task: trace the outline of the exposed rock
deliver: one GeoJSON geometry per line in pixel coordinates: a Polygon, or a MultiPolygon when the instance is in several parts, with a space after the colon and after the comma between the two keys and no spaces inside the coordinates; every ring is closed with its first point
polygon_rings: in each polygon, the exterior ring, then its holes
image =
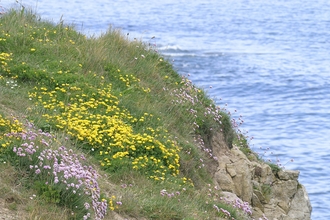
{"type": "Polygon", "coordinates": [[[219,185],[222,190],[226,191],[233,192],[243,200],[251,203],[252,196],[253,190],[252,185],[251,164],[243,153],[240,150],[232,148],[228,153],[232,156],[228,157],[227,154],[216,153],[221,157],[218,161],[219,170],[214,174],[214,178],[219,185]]]}
{"type": "Polygon", "coordinates": [[[222,190],[225,191],[231,192],[235,192],[234,182],[233,181],[231,177],[227,173],[225,170],[220,170],[215,173],[214,177],[216,181],[219,185],[222,190]]]}
{"type": "Polygon", "coordinates": [[[253,193],[252,197],[252,201],[251,205],[254,207],[257,207],[262,213],[264,210],[264,208],[258,196],[254,193],[253,193]]]}
{"type": "Polygon", "coordinates": [[[243,160],[250,163],[250,162],[242,151],[241,151],[236,147],[235,147],[231,150],[232,156],[232,158],[231,158],[233,162],[240,161],[238,160],[243,160]]]}
{"type": "Polygon", "coordinates": [[[290,208],[290,204],[291,200],[297,191],[298,182],[295,180],[290,180],[286,181],[276,182],[272,188],[273,192],[272,194],[273,198],[277,200],[278,202],[278,206],[280,206],[287,214],[290,208]]]}
{"type": "Polygon", "coordinates": [[[254,195],[257,196],[258,200],[262,203],[264,204],[268,202],[267,201],[265,197],[261,191],[259,190],[254,190],[254,195]]]}
{"type": "Polygon", "coordinates": [[[280,180],[297,180],[299,176],[300,172],[301,171],[291,170],[280,170],[277,174],[280,180]]]}
{"type": "Polygon", "coordinates": [[[254,180],[252,180],[253,188],[254,189],[259,189],[260,187],[260,183],[258,181],[254,180]]]}
{"type": "Polygon", "coordinates": [[[236,194],[229,192],[224,191],[224,192],[221,193],[223,197],[223,199],[224,197],[226,201],[231,202],[231,203],[236,201],[238,198],[241,202],[242,201],[236,194]]]}
{"type": "Polygon", "coordinates": [[[303,185],[299,185],[297,193],[295,194],[293,200],[292,198],[290,209],[288,213],[288,217],[284,219],[286,220],[307,220],[311,219],[311,215],[312,209],[310,201],[306,190],[304,186],[303,185]]]}
{"type": "Polygon", "coordinates": [[[225,140],[224,136],[222,132],[216,132],[211,135],[211,139],[204,143],[208,144],[208,146],[215,154],[219,155],[224,154],[229,151],[229,148],[226,143],[225,140]]]}
{"type": "Polygon", "coordinates": [[[214,182],[218,184],[220,188],[233,198],[238,197],[242,200],[251,204],[254,211],[252,217],[256,219],[261,218],[265,215],[270,220],[309,220],[311,216],[311,205],[306,191],[304,187],[300,185],[298,181],[299,171],[287,170],[281,170],[274,174],[271,167],[267,164],[261,161],[250,161],[245,154],[236,147],[229,149],[226,145],[222,133],[217,133],[212,136],[208,143],[214,154],[218,159],[216,167],[218,168],[213,170],[214,182]]]}
{"type": "Polygon", "coordinates": [[[253,213],[252,218],[253,216],[255,220],[256,219],[261,218],[264,214],[264,210],[262,210],[259,208],[254,206],[253,209],[253,213]]]}
{"type": "Polygon", "coordinates": [[[269,165],[264,163],[265,164],[256,163],[256,162],[253,164],[259,164],[255,166],[259,168],[257,169],[260,169],[260,176],[256,179],[258,179],[260,183],[269,184],[273,183],[274,182],[276,178],[270,166],[269,165]]]}
{"type": "MultiPolygon", "coordinates": [[[[270,220],[283,220],[287,215],[286,216],[285,211],[278,206],[277,207],[276,203],[271,203],[269,204],[265,204],[264,209],[264,213],[266,217],[270,220]]],[[[275,202],[273,201],[272,201],[270,202],[275,202]]]]}
{"type": "Polygon", "coordinates": [[[233,179],[235,186],[235,193],[243,200],[247,202],[251,203],[252,196],[253,192],[252,183],[252,178],[248,163],[244,160],[240,160],[233,164],[235,165],[237,175],[234,176],[233,179]]]}
{"type": "Polygon", "coordinates": [[[226,170],[232,178],[236,176],[237,173],[236,172],[235,165],[233,164],[226,164],[226,170]]]}

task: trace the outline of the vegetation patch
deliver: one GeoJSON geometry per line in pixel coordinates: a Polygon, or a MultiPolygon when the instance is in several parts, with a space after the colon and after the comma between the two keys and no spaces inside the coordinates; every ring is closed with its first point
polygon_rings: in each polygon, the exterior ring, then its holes
{"type": "Polygon", "coordinates": [[[243,203],[230,204],[223,200],[218,189],[211,186],[210,176],[205,166],[207,162],[217,160],[210,149],[204,144],[204,140],[209,140],[213,131],[223,132],[227,144],[231,147],[239,132],[228,114],[211,100],[203,90],[197,87],[187,78],[178,74],[169,63],[152,47],[136,41],[128,41],[119,31],[110,29],[98,38],[87,37],[61,22],[57,24],[40,20],[38,16],[24,8],[20,10],[10,10],[0,17],[0,93],[1,99],[0,120],[0,162],[13,168],[19,175],[13,178],[16,182],[21,178],[23,187],[32,194],[26,199],[39,202],[32,203],[25,209],[33,219],[43,216],[41,207],[46,206],[54,210],[59,207],[63,208],[64,219],[110,219],[113,210],[124,216],[141,217],[152,219],[201,219],[221,217],[243,219],[251,214],[247,204],[243,203]]]}

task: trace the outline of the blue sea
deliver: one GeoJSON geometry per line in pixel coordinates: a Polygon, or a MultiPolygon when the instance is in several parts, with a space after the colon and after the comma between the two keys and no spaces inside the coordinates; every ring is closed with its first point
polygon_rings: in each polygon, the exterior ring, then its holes
{"type": "MultiPolygon", "coordinates": [[[[207,90],[209,95],[222,107],[226,107],[234,117],[243,116],[244,122],[241,128],[252,138],[251,147],[266,159],[278,160],[286,169],[301,170],[299,180],[307,188],[313,208],[312,219],[325,220],[330,219],[330,150],[330,0],[274,0],[270,1],[260,0],[166,0],[158,1],[114,0],[102,1],[64,0],[60,1],[50,0],[20,0],[19,3],[36,11],[42,18],[57,22],[61,20],[68,24],[75,24],[77,30],[89,36],[97,36],[104,32],[111,26],[120,29],[132,39],[136,38],[153,45],[172,62],[175,68],[180,74],[188,76],[195,84],[207,90]]],[[[6,9],[20,6],[13,0],[2,0],[0,4],[6,9]]]]}

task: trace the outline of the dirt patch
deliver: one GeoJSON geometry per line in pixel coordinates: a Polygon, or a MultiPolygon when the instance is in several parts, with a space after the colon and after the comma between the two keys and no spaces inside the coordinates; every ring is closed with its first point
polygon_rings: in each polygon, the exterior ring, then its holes
{"type": "Polygon", "coordinates": [[[5,199],[0,198],[0,220],[18,220],[27,219],[26,213],[25,213],[21,211],[11,210],[8,208],[6,207],[10,207],[10,204],[12,204],[10,200],[6,201],[5,199]]]}

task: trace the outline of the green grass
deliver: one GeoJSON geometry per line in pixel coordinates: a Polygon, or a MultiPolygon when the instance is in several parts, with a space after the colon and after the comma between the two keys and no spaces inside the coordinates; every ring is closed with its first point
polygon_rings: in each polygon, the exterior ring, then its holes
{"type": "MultiPolygon", "coordinates": [[[[236,134],[231,124],[229,116],[218,108],[205,92],[177,73],[169,62],[153,48],[139,42],[127,40],[118,30],[110,29],[99,37],[87,37],[62,23],[56,24],[40,20],[37,15],[23,8],[22,10],[10,10],[0,17],[0,116],[0,154],[1,170],[11,177],[11,181],[21,181],[22,200],[30,201],[24,208],[27,219],[42,219],[45,213],[56,213],[61,206],[67,211],[61,213],[63,219],[81,219],[86,213],[83,207],[85,203],[91,202],[91,198],[83,195],[83,191],[71,189],[64,184],[65,174],[58,172],[60,182],[56,184],[54,173],[41,168],[41,174],[36,174],[36,168],[30,168],[43,162],[40,158],[44,149],[54,152],[62,146],[72,150],[67,154],[85,169],[90,165],[102,176],[97,180],[100,191],[98,201],[106,201],[110,209],[104,219],[111,219],[111,209],[124,216],[152,219],[213,219],[224,215],[216,210],[214,206],[228,210],[237,220],[246,218],[230,205],[222,204],[219,198],[221,193],[212,188],[210,176],[202,161],[214,160],[201,150],[210,146],[199,144],[196,138],[201,138],[207,143],[214,131],[222,130],[229,148],[233,144],[236,134]],[[13,150],[32,143],[26,143],[26,134],[33,135],[33,144],[38,145],[37,151],[29,156],[18,156],[13,150]],[[82,161],[77,157],[81,154],[88,159],[82,161]],[[37,199],[29,200],[32,194],[37,194],[37,199]],[[29,127],[26,120],[33,123],[35,127],[29,127]],[[43,132],[52,133],[52,137],[45,136],[43,132]],[[10,167],[8,174],[4,166],[10,167]],[[9,132],[17,135],[6,136],[9,132]]],[[[66,157],[57,153],[52,160],[44,160],[51,165],[57,159],[64,162],[66,157]]],[[[79,176],[69,179],[76,185],[79,181],[79,176]]],[[[9,192],[12,183],[7,182],[4,189],[9,192]]],[[[85,190],[90,190],[85,182],[85,190]]],[[[49,219],[58,219],[58,215],[49,219]]]]}

